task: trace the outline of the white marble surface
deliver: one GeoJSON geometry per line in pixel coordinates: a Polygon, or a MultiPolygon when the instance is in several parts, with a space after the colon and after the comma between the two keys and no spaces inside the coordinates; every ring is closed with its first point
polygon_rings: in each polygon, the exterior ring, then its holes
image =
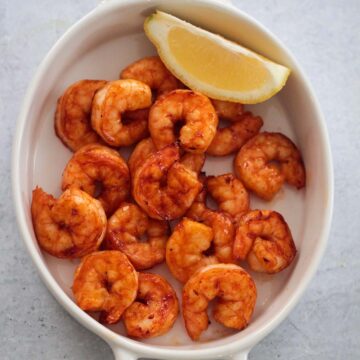
{"type": "MultiPolygon", "coordinates": [[[[306,360],[360,359],[360,188],[359,136],[360,131],[360,0],[298,0],[294,1],[282,0],[234,0],[235,4],[252,15],[273,31],[293,52],[305,69],[317,93],[327,120],[334,160],[336,189],[334,219],[328,247],[320,268],[301,301],[288,318],[271,334],[253,349],[250,355],[251,360],[269,359],[306,360]]],[[[10,158],[12,138],[16,119],[24,92],[36,67],[51,46],[68,27],[97,4],[96,0],[79,1],[67,0],[58,1],[42,0],[25,1],[17,0],[0,0],[0,117],[3,124],[0,134],[0,296],[0,359],[112,359],[110,348],[101,340],[83,328],[58,305],[42,283],[30,260],[17,230],[12,205],[10,182],[10,158]]]]}

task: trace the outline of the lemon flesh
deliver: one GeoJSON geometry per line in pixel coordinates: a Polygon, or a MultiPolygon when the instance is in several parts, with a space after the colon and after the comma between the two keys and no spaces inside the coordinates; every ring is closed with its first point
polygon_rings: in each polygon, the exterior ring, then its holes
{"type": "Polygon", "coordinates": [[[233,101],[251,104],[258,103],[266,100],[278,92],[285,84],[290,72],[288,68],[273,62],[245,48],[218,35],[209,32],[161,11],[157,11],[156,13],[147,18],[144,24],[145,33],[157,48],[160,57],[171,72],[193,90],[199,91],[214,99],[233,101]]]}

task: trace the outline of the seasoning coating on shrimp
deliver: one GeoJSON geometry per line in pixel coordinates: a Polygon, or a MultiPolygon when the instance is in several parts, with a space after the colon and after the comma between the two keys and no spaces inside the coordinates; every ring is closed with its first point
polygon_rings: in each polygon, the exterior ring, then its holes
{"type": "Polygon", "coordinates": [[[121,251],[99,251],[91,254],[83,258],[75,273],[72,289],[77,304],[83,311],[101,311],[100,318],[100,323],[111,324],[118,323],[124,311],[132,304],[136,297],[138,288],[138,275],[126,256],[121,251]]]}
{"type": "Polygon", "coordinates": [[[248,192],[246,190],[241,181],[234,177],[231,173],[218,176],[211,176],[207,177],[206,184],[207,189],[218,205],[219,209],[229,215],[236,223],[236,220],[241,214],[249,209],[249,205],[250,201],[248,192]]]}
{"type": "Polygon", "coordinates": [[[244,108],[243,104],[239,103],[232,102],[220,100],[211,99],[211,101],[217,114],[219,118],[220,119],[229,120],[227,121],[235,122],[239,121],[241,119],[244,112],[244,108]]]}
{"type": "Polygon", "coordinates": [[[188,169],[196,173],[200,173],[201,170],[205,162],[205,154],[203,153],[198,153],[200,154],[194,153],[186,153],[182,155],[180,159],[180,163],[186,167],[188,169]]]}
{"type": "Polygon", "coordinates": [[[158,56],[152,56],[143,58],[127,66],[120,74],[120,79],[134,79],[142,82],[148,85],[152,90],[156,92],[156,95],[161,95],[181,87],[181,83],[177,80],[165,66],[161,60],[158,56]]]}
{"type": "Polygon", "coordinates": [[[234,165],[236,174],[243,182],[246,187],[254,192],[260,197],[266,200],[271,200],[280,189],[285,181],[289,184],[299,189],[305,186],[305,170],[301,156],[299,151],[291,140],[282,134],[278,133],[263,132],[250,139],[240,150],[235,159],[234,165]]]}
{"type": "Polygon", "coordinates": [[[179,311],[178,299],[174,290],[168,282],[160,275],[148,273],[139,273],[139,286],[136,300],[125,312],[123,318],[125,327],[128,335],[132,337],[141,339],[150,338],[162,335],[170,330],[177,318],[179,311]]]}
{"type": "Polygon", "coordinates": [[[63,173],[62,182],[62,189],[64,190],[71,187],[75,187],[85,191],[92,196],[96,195],[108,215],[114,212],[122,201],[128,197],[130,190],[130,180],[128,166],[118,152],[105,146],[97,144],[91,144],[83,147],[75,153],[68,163],[63,173]]]}
{"type": "Polygon", "coordinates": [[[100,80],[81,80],[68,87],[62,96],[58,99],[56,112],[55,115],[55,132],[60,139],[70,150],[75,151],[81,147],[90,143],[100,142],[100,139],[96,132],[91,128],[91,115],[92,101],[96,91],[105,85],[108,81],[100,80]]]}
{"type": "Polygon", "coordinates": [[[184,121],[185,125],[181,127],[179,139],[181,147],[186,151],[194,153],[204,153],[209,146],[215,135],[218,122],[218,118],[209,98],[200,93],[189,90],[174,90],[158,99],[151,108],[149,116],[149,129],[153,142],[158,150],[176,141],[175,129],[175,124],[180,121],[184,121]]]}
{"type": "Polygon", "coordinates": [[[263,125],[263,121],[261,117],[257,116],[253,116],[249,111],[241,116],[238,120],[227,127],[222,128],[218,128],[214,138],[207,150],[207,153],[214,156],[223,156],[228,155],[238,150],[250,139],[259,133],[260,129],[263,125]]]}
{"type": "Polygon", "coordinates": [[[149,156],[157,152],[156,148],[151,138],[150,137],[140,141],[136,146],[129,157],[128,164],[131,175],[134,176],[136,169],[138,169],[144,162],[149,156]]]}
{"type": "Polygon", "coordinates": [[[191,219],[204,224],[210,227],[213,231],[214,256],[216,256],[218,262],[225,263],[234,262],[233,253],[233,245],[235,233],[234,225],[228,216],[220,212],[210,210],[205,207],[201,209],[201,207],[197,205],[196,210],[192,208],[187,212],[187,216],[191,219]]]}
{"type": "Polygon", "coordinates": [[[236,231],[236,235],[234,243],[234,255],[237,259],[246,260],[254,271],[270,273],[276,273],[284,269],[291,264],[296,254],[296,247],[293,240],[291,232],[287,224],[282,215],[274,211],[266,210],[254,210],[247,213],[241,217],[236,231]]]}
{"type": "Polygon", "coordinates": [[[112,146],[128,146],[137,142],[148,135],[147,129],[148,125],[147,113],[137,112],[137,116],[130,118],[125,122],[123,121],[124,113],[144,109],[150,106],[152,102],[152,96],[150,87],[138,80],[119,80],[110,82],[97,92],[93,100],[91,122],[94,129],[101,137],[105,142],[112,146]]]}
{"type": "Polygon", "coordinates": [[[202,268],[195,273],[188,281],[183,288],[182,303],[182,311],[186,329],[192,340],[199,340],[201,333],[207,329],[209,324],[209,319],[207,313],[208,303],[217,296],[218,298],[214,308],[213,315],[216,321],[228,327],[240,330],[244,329],[248,324],[252,315],[255,306],[257,294],[255,283],[247,272],[240,267],[232,264],[217,264],[202,268]]]}
{"type": "Polygon", "coordinates": [[[150,219],[144,211],[135,204],[127,203],[123,203],[110,218],[108,222],[105,244],[106,249],[119,250],[126,255],[137,270],[141,270],[150,268],[164,261],[165,255],[165,247],[168,236],[168,222],[150,219]],[[140,241],[140,238],[146,234],[147,236],[147,242],[140,241]]]}
{"type": "MultiPolygon", "coordinates": [[[[151,155],[157,152],[157,150],[151,138],[146,138],[148,139],[144,139],[138,143],[129,158],[128,163],[131,175],[134,175],[137,168],[151,155]]],[[[185,153],[180,159],[180,163],[181,163],[190,170],[199,173],[204,165],[205,159],[205,154],[201,154],[185,153]]]]}
{"type": "Polygon", "coordinates": [[[203,213],[207,210],[209,210],[206,205],[207,192],[206,183],[206,177],[205,173],[201,172],[198,177],[198,179],[201,183],[203,187],[196,197],[188,211],[186,212],[185,216],[189,218],[199,222],[199,220],[203,215],[203,213]]]}
{"type": "MultiPolygon", "coordinates": [[[[187,218],[183,218],[181,222],[176,226],[166,245],[166,262],[170,271],[177,280],[184,283],[200,268],[212,264],[219,263],[218,256],[228,258],[228,243],[223,243],[220,237],[214,238],[214,232],[211,227],[205,225],[187,218]],[[212,244],[214,248],[214,255],[206,255],[206,251],[210,249],[212,244]]],[[[229,258],[233,259],[231,253],[229,258]]]]}
{"type": "Polygon", "coordinates": [[[197,197],[188,211],[187,210],[186,216],[194,221],[202,223],[210,227],[213,231],[213,241],[215,252],[214,254],[219,262],[224,263],[234,262],[233,253],[233,245],[235,233],[234,225],[229,217],[221,212],[211,210],[206,207],[206,186],[197,197]]]}
{"type": "Polygon", "coordinates": [[[41,248],[50,254],[59,258],[75,258],[83,256],[97,250],[101,243],[104,237],[106,229],[106,215],[99,201],[91,197],[86,193],[80,190],[72,189],[67,190],[57,199],[46,193],[41,188],[37,187],[33,191],[31,210],[33,225],[38,242],[41,248]]]}
{"type": "Polygon", "coordinates": [[[139,206],[152,218],[162,220],[171,220],[180,217],[189,209],[197,194],[201,191],[202,185],[197,178],[197,174],[186,167],[179,162],[180,153],[177,145],[173,144],[153,154],[147,158],[144,163],[134,172],[132,188],[133,196],[139,206]]]}

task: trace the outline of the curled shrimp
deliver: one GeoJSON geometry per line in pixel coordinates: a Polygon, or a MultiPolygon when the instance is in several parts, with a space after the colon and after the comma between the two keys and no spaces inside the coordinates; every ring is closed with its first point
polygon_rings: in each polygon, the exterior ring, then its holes
{"type": "Polygon", "coordinates": [[[147,111],[139,111],[149,107],[152,102],[152,96],[150,88],[145,84],[138,80],[128,80],[119,80],[110,82],[97,92],[93,100],[91,122],[94,129],[101,137],[105,142],[112,146],[128,146],[137,142],[148,135],[147,127],[148,127],[147,111]],[[126,119],[125,112],[134,112],[130,118],[126,119]]]}
{"type": "Polygon", "coordinates": [[[162,220],[171,220],[180,217],[189,209],[197,194],[201,191],[202,185],[197,178],[197,174],[189,169],[179,162],[179,150],[176,144],[172,144],[149,156],[135,172],[133,179],[132,190],[134,198],[139,206],[152,218],[162,220]]]}
{"type": "Polygon", "coordinates": [[[296,254],[296,249],[291,232],[284,218],[278,212],[267,210],[254,210],[247,213],[241,217],[236,231],[236,235],[234,243],[234,255],[237,259],[246,260],[254,271],[270,273],[276,273],[284,269],[291,264],[296,254]]]}
{"type": "Polygon", "coordinates": [[[189,90],[175,90],[157,99],[151,109],[149,115],[149,129],[153,142],[158,150],[176,141],[175,124],[180,121],[184,121],[185,125],[181,127],[179,139],[181,147],[186,151],[194,153],[202,153],[206,151],[215,135],[218,122],[218,118],[210,100],[205,95],[189,90]]]}
{"type": "Polygon", "coordinates": [[[168,282],[160,275],[148,273],[139,273],[139,286],[136,300],[125,312],[123,318],[124,324],[128,335],[135,338],[144,339],[162,335],[170,330],[177,318],[179,311],[178,299],[174,290],[168,282]]]}
{"type": "Polygon", "coordinates": [[[101,203],[108,215],[114,212],[122,201],[128,197],[130,190],[130,182],[128,166],[118,152],[105,146],[97,144],[91,144],[83,147],[75,153],[68,163],[63,173],[62,184],[62,189],[64,190],[70,187],[76,187],[85,191],[92,196],[96,196],[101,203]]]}
{"type": "Polygon", "coordinates": [[[31,210],[33,225],[38,242],[41,248],[50,254],[59,258],[74,258],[81,257],[98,249],[104,237],[106,229],[106,216],[100,202],[82,191],[74,188],[67,190],[57,199],[46,193],[41,188],[37,187],[33,191],[31,210]]]}
{"type": "Polygon", "coordinates": [[[195,273],[188,281],[183,288],[182,303],[182,311],[186,329],[192,340],[199,340],[201,333],[206,330],[209,324],[209,319],[207,314],[207,310],[209,302],[216,297],[219,298],[216,303],[214,308],[213,315],[216,321],[227,327],[242,330],[248,325],[255,306],[257,294],[255,283],[247,272],[240,267],[233,264],[217,264],[202,268],[195,273]]]}
{"type": "MultiPolygon", "coordinates": [[[[128,161],[129,168],[131,174],[135,174],[136,169],[151,155],[157,152],[157,150],[151,138],[146,138],[148,139],[144,139],[137,144],[130,157],[128,161]]],[[[205,159],[205,154],[201,154],[185,153],[180,159],[180,163],[181,163],[190,170],[199,173],[204,165],[205,159]]]]}
{"type": "Polygon", "coordinates": [[[229,240],[225,234],[221,235],[221,221],[214,216],[212,219],[209,215],[207,222],[211,224],[211,227],[187,218],[184,218],[175,228],[166,245],[166,262],[170,271],[177,280],[184,283],[189,279],[192,274],[202,267],[212,264],[220,263],[219,259],[223,259],[230,263],[233,259],[232,255],[233,237],[229,240]],[[207,252],[212,250],[210,246],[213,246],[213,255],[207,255],[207,252]]]}
{"type": "Polygon", "coordinates": [[[227,214],[236,222],[236,219],[243,213],[249,209],[249,195],[242,183],[242,182],[229,173],[230,174],[226,174],[218,176],[211,176],[207,177],[206,187],[210,194],[216,201],[220,210],[227,214]]]}
{"type": "Polygon", "coordinates": [[[141,270],[150,268],[164,261],[165,255],[165,246],[168,236],[168,224],[164,221],[150,219],[144,211],[135,204],[127,203],[123,203],[110,218],[108,222],[105,244],[106,249],[119,250],[126,255],[137,270],[141,270]],[[147,242],[140,241],[140,239],[145,233],[147,236],[147,242]]]}
{"type": "Polygon", "coordinates": [[[100,139],[96,132],[92,128],[90,123],[92,102],[94,96],[97,90],[104,86],[107,82],[102,80],[81,80],[68,87],[64,93],[58,100],[55,116],[55,132],[60,139],[67,147],[73,151],[77,150],[81,147],[90,143],[98,142],[100,139]]]}
{"type": "Polygon", "coordinates": [[[165,66],[161,60],[158,56],[152,56],[143,58],[127,66],[120,74],[120,79],[134,79],[142,82],[148,85],[156,94],[158,96],[176,89],[180,87],[181,83],[175,78],[165,66]]]}
{"type": "Polygon", "coordinates": [[[262,118],[258,116],[254,116],[249,112],[245,112],[237,121],[226,127],[222,128],[218,128],[214,138],[211,143],[208,149],[207,148],[207,153],[213,156],[223,156],[228,155],[240,149],[246,142],[257,134],[258,134],[263,124],[262,118]]]}
{"type": "Polygon", "coordinates": [[[100,322],[107,324],[113,324],[119,321],[124,311],[132,304],[136,297],[138,288],[138,275],[126,256],[121,251],[99,251],[86,256],[82,260],[75,273],[72,289],[77,305],[85,311],[101,312],[100,317],[100,322]]]}
{"type": "Polygon", "coordinates": [[[254,192],[260,197],[266,200],[271,200],[280,189],[285,181],[289,184],[299,189],[305,186],[305,171],[300,152],[291,140],[284,135],[279,133],[275,133],[263,132],[250,139],[240,150],[235,159],[234,165],[237,176],[241,179],[246,187],[254,192]]]}

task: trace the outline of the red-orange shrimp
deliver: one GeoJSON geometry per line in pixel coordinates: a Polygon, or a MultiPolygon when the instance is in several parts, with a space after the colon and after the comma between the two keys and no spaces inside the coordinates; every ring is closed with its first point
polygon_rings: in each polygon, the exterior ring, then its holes
{"type": "Polygon", "coordinates": [[[83,258],[75,273],[72,289],[76,302],[80,308],[86,311],[100,311],[100,322],[107,324],[113,324],[119,321],[123,313],[136,299],[138,287],[138,275],[126,256],[121,251],[99,251],[91,254],[83,258]]]}
{"type": "Polygon", "coordinates": [[[242,181],[247,189],[254,191],[260,197],[266,200],[271,200],[280,189],[285,181],[291,185],[299,189],[305,186],[305,170],[300,153],[292,141],[284,135],[279,133],[275,133],[263,132],[250,139],[240,150],[235,159],[234,165],[236,174],[242,181]]]}
{"type": "Polygon", "coordinates": [[[254,210],[247,213],[240,218],[236,233],[234,244],[234,253],[235,257],[241,260],[246,260],[254,271],[270,273],[276,273],[284,269],[289,266],[295,257],[296,253],[296,249],[291,232],[285,220],[279,213],[269,210],[254,210]]]}
{"type": "Polygon", "coordinates": [[[207,314],[207,310],[209,302],[216,297],[218,298],[214,308],[213,314],[216,321],[228,327],[240,330],[244,329],[248,324],[252,315],[255,306],[257,294],[255,283],[247,272],[240,267],[232,264],[215,264],[200,269],[190,278],[183,288],[182,305],[182,311],[186,329],[192,340],[199,340],[201,333],[206,330],[209,324],[209,319],[207,314]]]}
{"type": "Polygon", "coordinates": [[[55,116],[55,132],[60,139],[67,147],[73,151],[77,150],[83,146],[91,143],[100,142],[100,139],[96,132],[91,128],[91,115],[92,101],[96,91],[103,87],[108,82],[104,80],[82,80],[77,82],[76,82],[67,88],[62,96],[58,100],[55,116]]]}
{"type": "Polygon", "coordinates": [[[215,135],[218,122],[218,118],[209,98],[200,93],[189,90],[174,90],[158,99],[151,108],[149,116],[149,129],[153,142],[158,150],[176,141],[177,137],[175,133],[175,124],[180,121],[184,121],[185,125],[181,127],[179,138],[180,146],[186,151],[194,153],[204,153],[209,146],[215,135]]]}
{"type": "Polygon", "coordinates": [[[51,255],[61,258],[74,258],[81,257],[98,249],[104,237],[106,229],[106,216],[100,202],[82,191],[74,188],[67,190],[57,199],[50,195],[44,192],[41,188],[37,187],[33,192],[31,210],[34,229],[40,247],[51,255]]]}
{"type": "Polygon", "coordinates": [[[147,111],[143,112],[141,110],[149,107],[152,102],[152,96],[150,87],[138,80],[119,80],[110,82],[97,92],[93,100],[91,122],[93,128],[108,145],[115,146],[128,146],[133,144],[146,137],[148,133],[148,126],[147,111]],[[132,117],[124,121],[123,117],[126,112],[133,112],[132,117]],[[137,111],[134,115],[135,109],[137,111]]]}

